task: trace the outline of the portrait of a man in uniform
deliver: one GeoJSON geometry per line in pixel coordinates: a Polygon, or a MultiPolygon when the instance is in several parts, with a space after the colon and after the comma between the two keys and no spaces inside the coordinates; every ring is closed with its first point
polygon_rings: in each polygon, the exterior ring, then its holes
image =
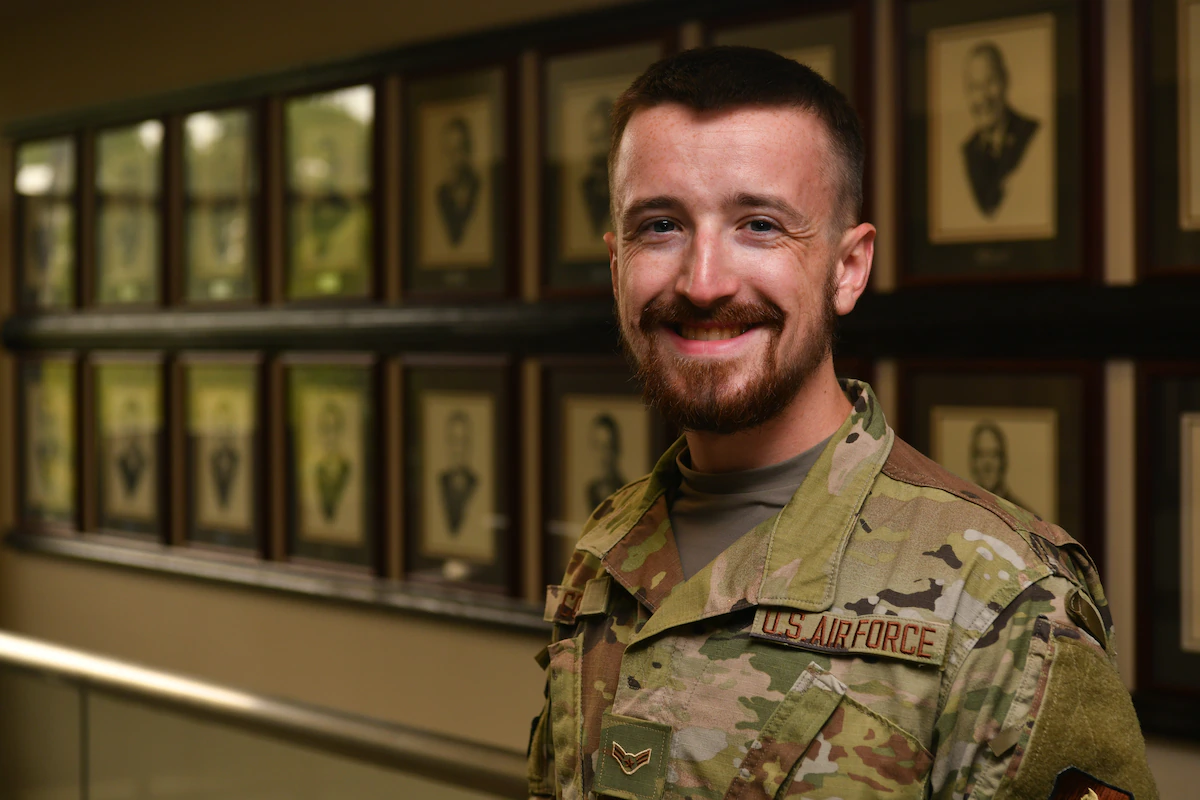
{"type": "Polygon", "coordinates": [[[586,505],[591,508],[599,506],[604,500],[627,482],[620,470],[619,463],[621,452],[621,432],[617,421],[610,413],[601,413],[594,417],[591,424],[590,441],[596,469],[594,477],[586,484],[586,505]]]}
{"type": "Polygon", "coordinates": [[[607,167],[609,124],[613,98],[605,96],[596,98],[584,121],[584,131],[589,152],[585,169],[579,185],[592,234],[600,238],[608,228],[609,216],[609,195],[607,167]]]}
{"type": "Polygon", "coordinates": [[[121,424],[120,433],[123,441],[116,455],[116,465],[121,487],[126,499],[131,499],[136,495],[146,470],[148,460],[145,450],[145,445],[139,431],[144,413],[140,403],[130,397],[122,407],[120,414],[121,424]]]}
{"type": "Polygon", "coordinates": [[[226,402],[220,402],[213,411],[213,429],[214,445],[209,454],[209,469],[217,503],[223,510],[229,506],[232,492],[241,462],[241,453],[234,427],[232,410],[226,402]]]}
{"type": "Polygon", "coordinates": [[[474,164],[473,132],[468,120],[462,116],[455,116],[446,122],[441,132],[441,144],[446,172],[437,189],[437,203],[439,215],[444,225],[448,239],[453,246],[461,244],[467,226],[475,212],[481,184],[480,176],[474,164]]]}
{"type": "Polygon", "coordinates": [[[326,402],[319,411],[317,422],[319,445],[322,451],[322,455],[315,468],[313,476],[320,511],[326,522],[333,522],[337,516],[339,506],[351,477],[352,466],[344,451],[344,435],[346,427],[345,411],[334,402],[326,402]]]}
{"type": "Polygon", "coordinates": [[[447,420],[445,431],[445,444],[449,462],[448,468],[440,472],[438,479],[447,529],[451,536],[458,536],[467,515],[468,506],[475,494],[479,479],[471,464],[472,429],[470,419],[466,413],[459,411],[451,414],[447,420]]]}
{"type": "Polygon", "coordinates": [[[975,45],[969,52],[964,68],[964,83],[969,112],[975,127],[970,137],[962,146],[965,166],[976,203],[985,217],[994,215],[1005,198],[1006,179],[1020,164],[1032,139],[1039,129],[1039,121],[1016,111],[1009,103],[1008,94],[1009,74],[1001,48],[993,41],[984,41],[975,45]]]}
{"type": "Polygon", "coordinates": [[[986,490],[1023,508],[1029,508],[1026,504],[1016,497],[1008,483],[1007,476],[1009,461],[1007,441],[1004,431],[996,422],[989,420],[980,420],[971,432],[969,459],[971,480],[986,490]]]}
{"type": "Polygon", "coordinates": [[[325,164],[325,173],[321,180],[322,188],[309,207],[309,227],[313,242],[312,255],[319,261],[327,260],[331,255],[331,242],[350,213],[350,202],[340,190],[343,180],[341,159],[336,145],[332,137],[326,136],[317,140],[314,146],[317,162],[325,164]]]}

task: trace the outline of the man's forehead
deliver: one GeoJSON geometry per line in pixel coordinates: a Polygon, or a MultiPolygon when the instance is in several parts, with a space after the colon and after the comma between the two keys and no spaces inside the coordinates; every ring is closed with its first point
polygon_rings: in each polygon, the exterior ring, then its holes
{"type": "Polygon", "coordinates": [[[630,118],[614,160],[614,197],[626,187],[630,163],[637,163],[637,179],[652,178],[695,158],[720,154],[720,160],[706,165],[709,169],[733,166],[739,156],[752,156],[767,153],[784,160],[777,162],[781,169],[793,163],[827,162],[835,158],[825,123],[813,113],[798,106],[745,105],[727,109],[703,111],[672,103],[637,110],[630,118]]]}

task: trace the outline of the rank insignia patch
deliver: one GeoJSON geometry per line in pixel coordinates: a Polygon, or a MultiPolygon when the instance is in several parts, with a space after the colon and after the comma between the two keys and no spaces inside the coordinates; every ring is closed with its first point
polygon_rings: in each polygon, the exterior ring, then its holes
{"type": "Polygon", "coordinates": [[[595,794],[627,800],[660,800],[664,794],[672,731],[670,727],[653,721],[609,713],[604,714],[601,730],[600,754],[592,790],[595,794]]]}
{"type": "Polygon", "coordinates": [[[634,754],[627,753],[620,743],[614,741],[611,752],[612,756],[616,759],[622,770],[627,775],[633,775],[639,769],[649,763],[652,753],[651,747],[634,754]]]}
{"type": "Polygon", "coordinates": [[[1091,775],[1075,767],[1069,767],[1058,774],[1054,787],[1048,800],[1134,800],[1133,794],[1103,782],[1091,775]]]}

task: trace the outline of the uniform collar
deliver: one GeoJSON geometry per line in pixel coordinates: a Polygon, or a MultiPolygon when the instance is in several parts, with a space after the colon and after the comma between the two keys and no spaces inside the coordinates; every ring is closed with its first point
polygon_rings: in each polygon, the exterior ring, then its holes
{"type": "Polygon", "coordinates": [[[657,630],[756,604],[769,604],[816,612],[831,607],[841,561],[863,504],[892,447],[894,436],[869,385],[859,381],[845,381],[842,385],[854,408],[829,442],[801,486],[781,512],[752,531],[689,580],[684,582],[667,510],[666,494],[680,479],[675,461],[686,442],[681,438],[660,459],[649,477],[612,506],[581,540],[578,546],[598,557],[611,576],[655,613],[638,639],[657,630]]]}

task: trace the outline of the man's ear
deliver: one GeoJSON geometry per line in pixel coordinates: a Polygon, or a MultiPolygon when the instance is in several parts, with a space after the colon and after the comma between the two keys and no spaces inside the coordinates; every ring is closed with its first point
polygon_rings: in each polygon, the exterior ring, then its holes
{"type": "Polygon", "coordinates": [[[845,315],[851,312],[868,283],[872,266],[876,228],[869,223],[861,223],[843,234],[838,246],[839,257],[835,266],[835,287],[834,304],[838,315],[845,315]]]}

